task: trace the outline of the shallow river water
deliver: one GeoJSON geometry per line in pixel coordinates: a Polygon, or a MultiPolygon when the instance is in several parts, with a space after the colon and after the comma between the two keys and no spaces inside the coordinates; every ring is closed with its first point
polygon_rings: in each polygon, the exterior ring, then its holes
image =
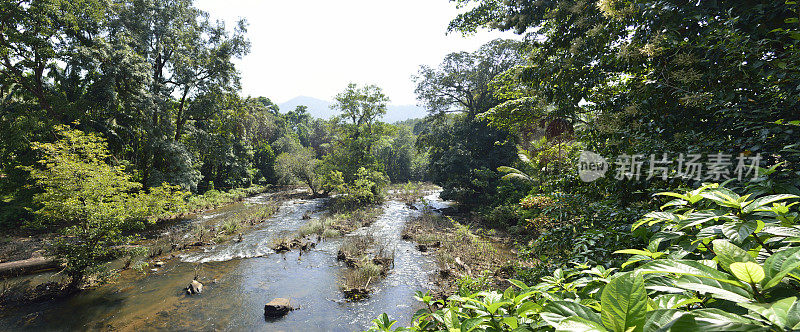
{"type": "MultiPolygon", "coordinates": [[[[386,278],[373,285],[375,289],[368,299],[360,302],[346,302],[339,287],[343,265],[336,260],[336,252],[342,239],[325,240],[312,250],[301,254],[297,251],[280,254],[275,253],[268,247],[273,239],[296,230],[307,221],[302,216],[310,212],[312,218],[322,217],[322,199],[285,201],[273,217],[248,231],[240,243],[230,242],[179,255],[156,272],[148,272],[148,276],[124,275],[116,283],[104,285],[67,298],[0,312],[0,330],[4,331],[151,330],[312,331],[344,331],[363,330],[371,325],[371,320],[385,312],[405,326],[420,305],[412,298],[415,291],[431,288],[429,272],[433,270],[431,258],[418,252],[411,243],[400,238],[403,224],[419,212],[398,201],[387,201],[381,216],[370,226],[357,230],[355,234],[369,233],[395,252],[395,266],[386,278]],[[266,320],[263,314],[264,304],[278,297],[288,298],[301,308],[278,320],[266,320]],[[204,286],[203,294],[187,296],[184,289],[196,272],[204,286]]],[[[223,209],[202,214],[193,221],[213,219],[267,202],[268,196],[262,195],[223,209]]],[[[424,198],[433,208],[446,206],[435,193],[424,198]]]]}

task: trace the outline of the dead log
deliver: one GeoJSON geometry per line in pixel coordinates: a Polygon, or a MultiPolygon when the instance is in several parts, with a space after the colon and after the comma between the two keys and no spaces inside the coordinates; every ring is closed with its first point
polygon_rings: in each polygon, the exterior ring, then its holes
{"type": "Polygon", "coordinates": [[[0,276],[17,276],[30,274],[56,269],[60,267],[61,265],[57,259],[44,257],[33,257],[29,259],[9,262],[0,263],[0,276]]]}

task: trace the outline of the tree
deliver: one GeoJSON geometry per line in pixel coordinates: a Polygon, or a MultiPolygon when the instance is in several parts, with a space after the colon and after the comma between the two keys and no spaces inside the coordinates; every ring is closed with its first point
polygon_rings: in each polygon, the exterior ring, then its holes
{"type": "Polygon", "coordinates": [[[325,166],[328,171],[340,171],[343,175],[346,182],[351,182],[355,180],[356,173],[362,166],[370,170],[380,170],[380,166],[372,152],[374,146],[379,139],[384,128],[379,121],[380,117],[386,113],[386,105],[389,100],[383,93],[382,89],[374,85],[369,85],[361,87],[351,83],[345,90],[337,95],[333,107],[341,112],[336,118],[337,126],[336,130],[339,137],[335,141],[329,154],[325,156],[325,166]]]}
{"type": "MultiPolygon", "coordinates": [[[[685,3],[680,1],[588,1],[508,2],[459,0],[460,5],[472,4],[471,9],[451,22],[451,31],[471,32],[481,27],[537,33],[530,62],[498,80],[496,93],[510,101],[493,109],[487,116],[495,125],[511,128],[527,123],[536,123],[544,117],[563,117],[587,127],[588,147],[608,155],[677,152],[738,154],[747,151],[765,154],[764,164],[786,161],[797,163],[798,154],[792,154],[800,135],[790,123],[799,120],[800,99],[790,97],[800,86],[796,53],[800,40],[795,32],[798,26],[796,3],[781,1],[750,1],[685,3]]],[[[610,192],[629,193],[645,189],[639,188],[613,188],[610,192]]],[[[682,180],[670,180],[667,187],[686,185],[682,180]]],[[[792,170],[780,171],[778,177],[791,178],[792,170]]]]}
{"type": "Polygon", "coordinates": [[[524,61],[521,43],[509,40],[494,40],[473,53],[462,52],[449,54],[437,69],[422,66],[419,73],[415,78],[417,85],[416,94],[428,108],[431,115],[419,136],[417,146],[429,154],[429,169],[432,180],[443,188],[442,198],[453,199],[467,206],[487,205],[493,202],[499,180],[498,167],[508,165],[515,155],[514,139],[505,129],[488,127],[488,122],[482,118],[487,111],[502,101],[493,96],[489,83],[499,75],[524,61]]]}
{"type": "MultiPolygon", "coordinates": [[[[149,64],[151,105],[147,107],[149,118],[148,127],[133,158],[140,171],[144,185],[157,185],[162,179],[158,176],[173,175],[171,168],[185,169],[197,167],[198,163],[186,157],[193,155],[180,141],[184,134],[186,125],[193,121],[203,122],[212,119],[221,108],[193,107],[193,101],[205,102],[214,98],[222,98],[238,89],[238,74],[231,60],[245,55],[249,50],[249,42],[244,38],[246,23],[240,20],[234,29],[233,34],[229,34],[223,23],[210,23],[207,13],[193,7],[191,0],[142,0],[121,4],[118,17],[111,25],[112,31],[130,34],[132,48],[149,64]]],[[[181,183],[188,188],[195,188],[199,179],[181,177],[181,180],[195,180],[188,183],[181,183]]]]}
{"type": "Polygon", "coordinates": [[[367,130],[371,130],[373,124],[386,114],[386,106],[389,101],[389,97],[385,96],[381,88],[375,85],[367,85],[363,87],[359,87],[355,83],[350,83],[346,89],[335,97],[335,101],[332,107],[340,111],[339,117],[346,121],[349,121],[352,126],[359,129],[365,126],[367,130]]]}
{"type": "Polygon", "coordinates": [[[452,114],[427,118],[429,123],[424,132],[417,139],[417,148],[426,150],[429,156],[429,172],[432,181],[443,188],[441,195],[443,199],[454,200],[466,207],[491,206],[500,198],[495,196],[501,180],[497,168],[508,165],[515,160],[515,144],[506,132],[489,126],[486,121],[470,120],[467,114],[452,114]]]}
{"type": "Polygon", "coordinates": [[[275,171],[279,178],[285,183],[290,183],[298,181],[306,184],[312,192],[313,196],[320,196],[325,195],[319,174],[317,172],[320,161],[316,159],[313,149],[307,147],[305,148],[300,148],[294,151],[282,153],[278,156],[275,162],[275,171]]]}
{"type": "Polygon", "coordinates": [[[123,233],[154,213],[164,214],[170,211],[176,212],[182,209],[183,194],[168,186],[155,191],[159,199],[151,199],[147,193],[136,193],[142,186],[125,173],[123,166],[114,166],[106,163],[110,157],[105,140],[94,134],[69,129],[66,125],[57,125],[55,129],[59,139],[53,143],[33,143],[34,150],[41,152],[40,166],[26,168],[42,191],[33,198],[38,207],[35,212],[39,225],[60,224],[64,226],[52,249],[54,255],[64,261],[66,274],[71,278],[71,287],[79,287],[87,276],[97,275],[104,276],[107,271],[106,262],[122,256],[125,252],[122,246],[132,239],[123,233]]]}
{"type": "Polygon", "coordinates": [[[64,1],[57,0],[37,1],[22,0],[18,1],[3,1],[0,5],[0,60],[3,68],[2,84],[17,84],[38,103],[41,109],[54,119],[65,120],[65,116],[53,104],[53,97],[48,86],[47,75],[55,62],[68,60],[75,51],[90,45],[95,41],[93,37],[101,30],[106,14],[107,2],[102,0],[64,1]]]}
{"type": "Polygon", "coordinates": [[[413,169],[416,149],[415,148],[415,138],[408,128],[400,126],[396,127],[392,126],[390,133],[381,138],[376,145],[374,154],[378,160],[382,163],[387,176],[393,183],[406,182],[412,180],[422,180],[414,176],[413,169]]]}
{"type": "Polygon", "coordinates": [[[264,143],[255,147],[253,159],[253,166],[260,172],[256,179],[263,178],[265,182],[273,184],[277,182],[277,177],[275,173],[275,167],[276,157],[273,150],[269,144],[264,143]]]}
{"type": "Polygon", "coordinates": [[[415,92],[431,113],[458,112],[467,112],[472,118],[498,104],[488,85],[494,78],[515,66],[524,64],[524,43],[512,40],[497,39],[484,45],[477,52],[459,52],[448,54],[438,68],[432,68],[428,66],[421,66],[419,72],[413,79],[418,84],[415,92]]]}

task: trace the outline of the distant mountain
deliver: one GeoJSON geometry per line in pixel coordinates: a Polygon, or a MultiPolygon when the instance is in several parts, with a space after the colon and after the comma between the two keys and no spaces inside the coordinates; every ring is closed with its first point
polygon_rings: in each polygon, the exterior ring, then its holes
{"type": "Polygon", "coordinates": [[[308,107],[308,110],[312,117],[326,119],[328,119],[337,114],[338,112],[330,108],[331,103],[327,101],[307,96],[298,96],[278,105],[282,113],[285,113],[296,108],[298,105],[304,105],[308,107]]]}
{"type": "Polygon", "coordinates": [[[392,123],[405,120],[425,117],[427,113],[425,109],[415,105],[389,105],[387,108],[387,114],[383,117],[383,121],[388,123],[392,123]]]}
{"type": "MultiPolygon", "coordinates": [[[[324,100],[306,96],[299,96],[278,105],[280,108],[281,112],[285,113],[296,108],[298,105],[306,105],[312,117],[324,119],[328,119],[339,113],[331,108],[332,103],[324,100]]],[[[382,120],[386,122],[391,123],[416,118],[423,118],[427,113],[423,108],[413,105],[389,105],[387,108],[387,113],[382,120]]]]}

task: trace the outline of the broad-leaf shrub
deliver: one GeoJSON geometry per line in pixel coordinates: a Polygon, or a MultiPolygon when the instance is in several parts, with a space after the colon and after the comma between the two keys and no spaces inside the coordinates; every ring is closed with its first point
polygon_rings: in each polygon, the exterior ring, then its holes
{"type": "MultiPolygon", "coordinates": [[[[798,215],[795,207],[798,196],[791,195],[741,196],[715,183],[684,193],[662,193],[658,195],[674,198],[657,211],[649,213],[635,224],[633,228],[648,227],[649,243],[646,248],[619,250],[618,255],[633,255],[617,269],[575,264],[574,268],[557,270],[532,287],[512,279],[513,286],[501,293],[496,291],[482,292],[435,301],[428,295],[419,293],[417,297],[429,307],[416,313],[410,331],[448,330],[453,331],[519,331],[542,330],[572,331],[788,331],[800,329],[800,303],[796,296],[800,290],[800,230],[796,223],[798,215]]],[[[373,325],[372,331],[388,331],[393,326],[386,316],[373,325]]]]}
{"type": "Polygon", "coordinates": [[[63,261],[65,266],[64,273],[72,278],[72,286],[79,286],[87,276],[104,276],[107,261],[123,256],[126,250],[125,245],[133,238],[123,233],[127,230],[142,228],[145,222],[152,222],[161,217],[185,210],[184,195],[176,186],[165,185],[141,192],[141,184],[132,180],[130,175],[124,172],[123,166],[108,164],[110,157],[106,141],[98,135],[70,129],[65,125],[55,126],[59,139],[52,143],[33,143],[33,149],[41,153],[40,167],[26,167],[40,191],[33,199],[37,207],[33,211],[37,219],[29,226],[44,228],[61,227],[61,236],[55,239],[52,248],[52,254],[63,261]]]}
{"type": "Polygon", "coordinates": [[[328,180],[327,182],[339,195],[333,199],[332,209],[337,210],[343,210],[354,209],[366,205],[378,204],[384,201],[385,195],[385,189],[389,182],[388,178],[383,172],[371,170],[362,167],[359,168],[353,181],[349,183],[344,181],[340,173],[336,171],[332,173],[337,176],[330,177],[336,180],[328,180]]]}

